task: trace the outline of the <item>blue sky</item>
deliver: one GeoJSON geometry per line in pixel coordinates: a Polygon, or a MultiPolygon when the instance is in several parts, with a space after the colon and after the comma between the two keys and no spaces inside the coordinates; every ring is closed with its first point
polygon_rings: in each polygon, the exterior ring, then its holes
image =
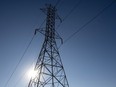
{"type": "MultiPolygon", "coordinates": [[[[70,87],[115,87],[116,85],[116,2],[115,2],[108,8],[96,18],[73,37],[63,44],[59,50],[62,60],[66,73],[69,83],[70,87]]],[[[0,87],[4,87],[7,81],[14,69],[20,59],[31,39],[34,33],[34,30],[39,27],[45,18],[46,16],[40,9],[40,8],[44,8],[46,3],[50,3],[54,5],[57,1],[58,0],[1,0],[0,3],[0,87]]],[[[64,41],[72,34],[89,21],[105,7],[109,5],[113,0],[61,0],[61,1],[57,7],[59,16],[63,19],[70,11],[76,3],[80,2],[78,6],[75,9],[63,22],[58,29],[56,29],[64,40],[64,41]]],[[[27,87],[29,79],[27,79],[27,76],[23,74],[35,63],[40,50],[42,45],[43,39],[44,38],[41,34],[37,34],[23,58],[17,69],[10,80],[7,86],[5,87],[27,87]]],[[[46,26],[44,24],[42,27],[46,26]]],[[[57,20],[57,24],[59,23],[57,20]]]]}

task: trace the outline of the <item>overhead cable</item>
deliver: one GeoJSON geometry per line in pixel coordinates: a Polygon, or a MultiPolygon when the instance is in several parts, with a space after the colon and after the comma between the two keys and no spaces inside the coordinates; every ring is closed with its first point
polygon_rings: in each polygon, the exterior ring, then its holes
{"type": "Polygon", "coordinates": [[[106,10],[116,2],[116,0],[113,0],[112,2],[101,10],[93,17],[86,23],[82,26],[76,31],[67,38],[64,42],[65,43],[71,39],[73,37],[84,28],[94,20],[106,10]]]}

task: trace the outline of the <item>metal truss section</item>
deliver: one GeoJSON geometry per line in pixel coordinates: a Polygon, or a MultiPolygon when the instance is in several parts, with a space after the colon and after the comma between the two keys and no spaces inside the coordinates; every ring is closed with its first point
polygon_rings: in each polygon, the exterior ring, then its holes
{"type": "Polygon", "coordinates": [[[57,32],[55,31],[55,27],[56,11],[57,11],[55,7],[51,5],[46,5],[48,6],[44,9],[44,13],[45,12],[47,16],[46,21],[46,29],[44,30],[40,29],[36,29],[36,30],[35,34],[38,31],[43,34],[45,35],[45,39],[41,50],[37,61],[35,67],[35,69],[33,70],[37,71],[37,74],[35,78],[31,78],[29,83],[28,86],[29,87],[69,87],[69,86],[66,76],[62,62],[60,56],[57,46],[55,38],[56,39],[60,39],[60,36],[54,32],[57,32]]]}

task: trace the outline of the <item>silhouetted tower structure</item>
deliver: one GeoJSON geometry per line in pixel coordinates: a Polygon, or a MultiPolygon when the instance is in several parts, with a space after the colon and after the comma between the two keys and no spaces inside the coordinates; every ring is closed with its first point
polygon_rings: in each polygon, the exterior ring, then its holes
{"type": "Polygon", "coordinates": [[[57,14],[56,15],[57,10],[56,10],[55,6],[50,5],[46,5],[46,8],[42,9],[42,11],[47,15],[46,22],[46,29],[36,29],[35,33],[36,35],[37,31],[45,35],[45,39],[42,47],[37,61],[35,66],[34,70],[37,71],[37,75],[33,78],[31,78],[29,83],[28,86],[29,87],[69,87],[69,86],[66,76],[63,66],[59,53],[58,48],[56,43],[56,39],[61,39],[59,35],[58,34],[57,32],[56,34],[55,27],[55,19],[58,19],[59,18],[57,14]]]}

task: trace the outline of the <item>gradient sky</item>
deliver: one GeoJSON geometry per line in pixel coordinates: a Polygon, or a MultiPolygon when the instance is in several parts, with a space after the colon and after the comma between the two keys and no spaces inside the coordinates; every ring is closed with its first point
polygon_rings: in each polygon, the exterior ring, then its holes
{"type": "MultiPolygon", "coordinates": [[[[95,19],[90,23],[86,26],[72,38],[62,45],[62,46],[59,50],[62,60],[66,73],[69,83],[70,87],[116,87],[116,2],[115,2],[95,19]]],[[[57,1],[58,0],[0,0],[0,87],[4,87],[6,83],[17,64],[20,59],[33,35],[35,29],[39,27],[45,18],[46,16],[41,10],[40,12],[40,8],[44,8],[46,3],[50,3],[54,5],[57,1]]],[[[57,7],[59,16],[63,19],[70,11],[76,3],[80,2],[78,6],[76,8],[64,21],[58,29],[56,29],[64,40],[64,41],[72,34],[89,21],[105,7],[109,5],[113,0],[61,0],[57,7]]],[[[20,64],[10,80],[7,86],[5,87],[27,87],[28,83],[29,80],[25,74],[26,70],[27,72],[30,67],[32,67],[32,64],[35,64],[36,60],[42,45],[43,39],[44,37],[40,34],[38,33],[34,39],[25,55],[22,60],[20,64]]],[[[41,26],[45,28],[45,25],[41,26]]],[[[57,20],[57,24],[59,23],[57,20]]]]}

